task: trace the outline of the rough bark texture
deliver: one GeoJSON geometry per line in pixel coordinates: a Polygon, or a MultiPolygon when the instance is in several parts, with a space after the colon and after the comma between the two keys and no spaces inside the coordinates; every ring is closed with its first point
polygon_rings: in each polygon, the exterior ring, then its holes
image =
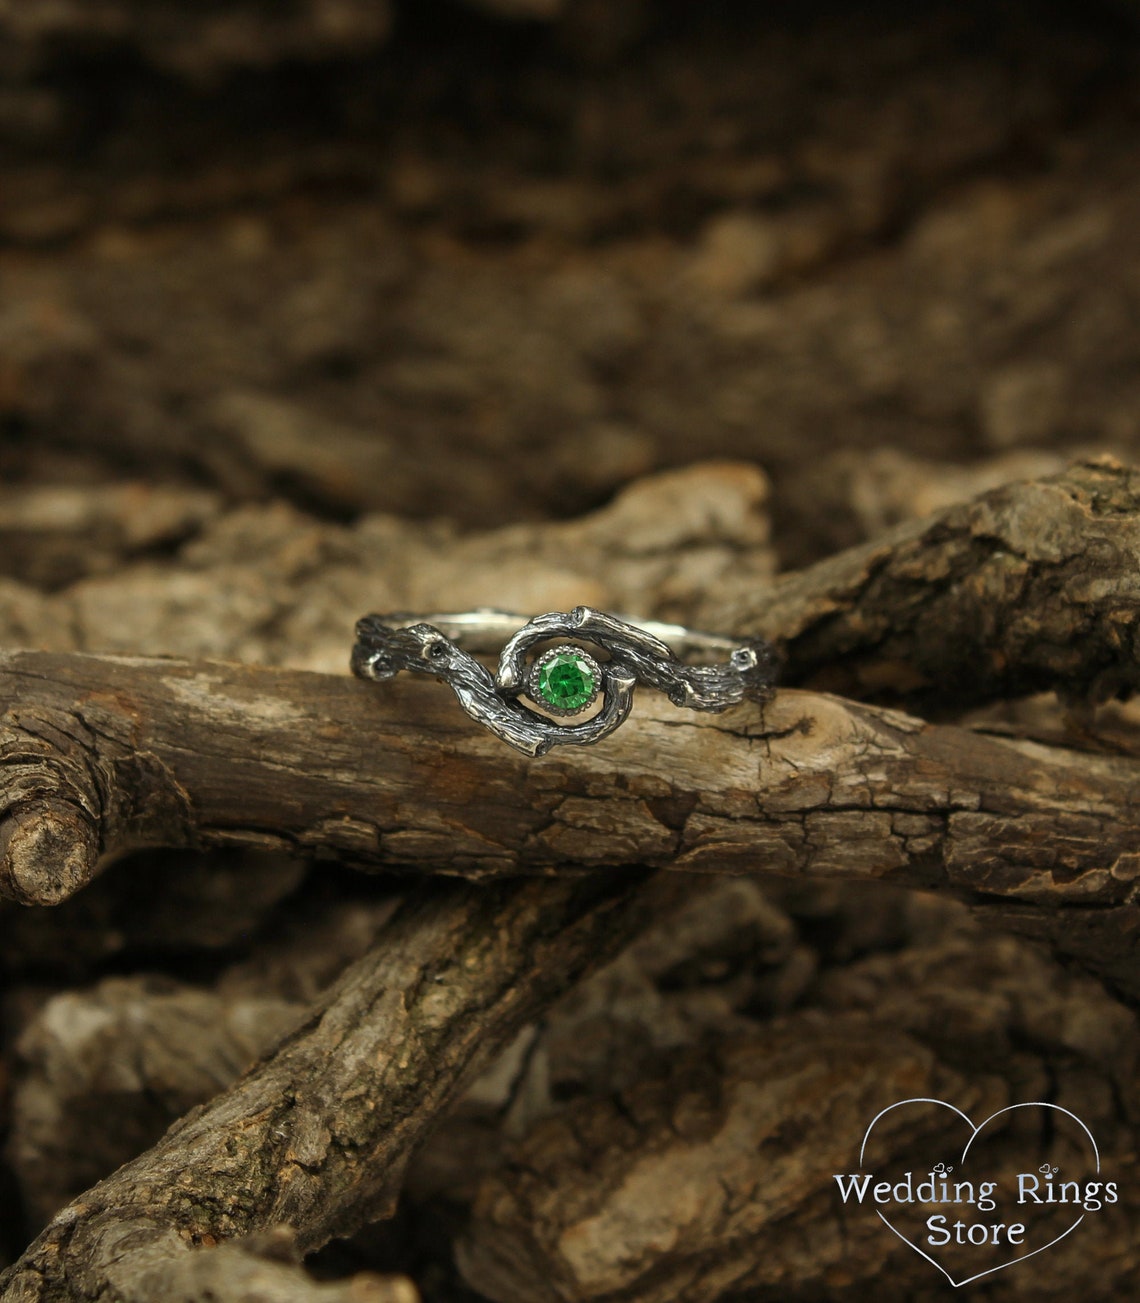
{"type": "MultiPolygon", "coordinates": [[[[973,1113],[1006,1101],[1055,1100],[1087,1120],[1124,1195],[1047,1252],[969,1287],[980,1297],[1119,1298],[1136,1278],[1137,822],[1135,817],[1140,306],[1136,129],[1140,28],[1135,0],[752,5],[742,0],[235,0],[0,0],[0,876],[13,900],[0,900],[0,1252],[4,1299],[565,1303],[945,1298],[936,1269],[828,1189],[873,1112],[905,1094],[941,1093],[973,1113]],[[502,607],[530,613],[579,604],[777,637],[786,653],[785,687],[770,709],[701,720],[642,693],[631,721],[603,746],[529,764],[475,728],[438,684],[361,685],[344,677],[353,620],[367,610],[502,607]]],[[[892,1172],[949,1157],[946,1118],[899,1118],[878,1155],[892,1172]]],[[[1005,1134],[998,1156],[1074,1164],[1063,1133],[1042,1123],[1005,1134]]]]}
{"type": "MultiPolygon", "coordinates": [[[[992,938],[983,952],[961,927],[953,934],[823,975],[816,995],[829,1017],[808,1010],[775,1019],[759,1031],[739,1027],[668,1046],[615,1094],[599,1088],[561,1110],[530,1118],[482,1180],[459,1258],[466,1278],[494,1300],[543,1303],[582,1298],[659,1301],[711,1297],[814,1298],[841,1287],[866,1288],[883,1277],[915,1298],[940,1297],[927,1264],[879,1233],[882,1225],[836,1202],[833,1173],[852,1170],[850,1135],[857,1139],[883,1099],[953,1098],[978,1119],[1014,1100],[1045,1097],[1081,1105],[1120,1168],[1130,1162],[1131,1134],[1117,1116],[1117,1091],[1130,1091],[1138,1045],[1132,1018],[1087,981],[1065,977],[1026,946],[1009,938],[992,938]]],[[[993,1298],[1068,1297],[1087,1277],[1089,1256],[1099,1254],[1099,1280],[1125,1288],[1137,1265],[1137,1246],[1114,1243],[1119,1227],[1137,1214],[1133,1195],[1116,1226],[1098,1226],[1096,1243],[1074,1243],[991,1290],[993,1298]]],[[[900,1115],[889,1143],[912,1164],[953,1145],[949,1128],[939,1137],[937,1114],[900,1115]]],[[[660,1034],[667,1022],[658,1015],[647,1020],[660,1034]]]]}
{"type": "Polygon", "coordinates": [[[485,875],[609,864],[648,864],[718,871],[863,875],[1004,894],[1041,903],[1107,906],[1129,903],[1135,873],[1134,761],[1058,749],[936,725],[893,712],[787,690],[769,707],[742,707],[724,718],[680,717],[669,704],[654,700],[608,744],[529,764],[465,717],[448,693],[395,682],[382,690],[347,679],[161,660],[9,653],[0,669],[8,698],[3,876],[6,892],[25,903],[56,903],[85,883],[103,854],[142,845],[206,845],[315,850],[368,865],[485,875]],[[280,802],[281,773],[290,775],[290,801],[280,802]]]}
{"type": "Polygon", "coordinates": [[[797,573],[782,576],[771,593],[728,601],[714,599],[701,611],[709,620],[759,632],[768,627],[787,642],[792,677],[860,697],[891,697],[943,712],[965,705],[1055,688],[1069,701],[1097,703],[1136,691],[1140,591],[1135,584],[1140,527],[1136,473],[1109,458],[1074,466],[1059,476],[1004,486],[797,573]]]}
{"type": "Polygon", "coordinates": [[[655,897],[641,875],[619,879],[597,876],[575,883],[512,883],[499,888],[454,888],[398,913],[377,947],[353,966],[283,1039],[276,1051],[207,1107],[195,1110],[143,1156],[57,1214],[21,1259],[0,1278],[0,1297],[13,1300],[144,1299],[167,1296],[209,1299],[209,1278],[179,1261],[185,1252],[284,1224],[294,1228],[301,1249],[310,1249],[391,1207],[409,1156],[446,1100],[563,986],[644,923],[655,897]]]}
{"type": "MultiPolygon", "coordinates": [[[[701,594],[737,582],[763,584],[772,574],[767,478],[759,468],[742,463],[710,463],[633,482],[608,505],[579,519],[542,526],[522,525],[464,534],[446,520],[425,524],[370,514],[345,527],[319,521],[282,503],[217,512],[178,550],[176,565],[155,556],[133,557],[126,548],[115,573],[87,577],[48,595],[15,582],[0,588],[0,624],[7,646],[188,655],[279,664],[343,673],[354,618],[366,610],[459,610],[488,605],[527,612],[569,608],[579,602],[640,614],[688,615],[701,594]]],[[[179,518],[159,496],[141,490],[135,495],[159,527],[174,532],[179,518]]],[[[66,539],[73,552],[98,552],[99,532],[78,522],[66,539]]],[[[57,517],[42,503],[38,519],[44,534],[57,517]]]]}
{"type": "Polygon", "coordinates": [[[34,997],[9,1011],[24,1028],[14,1046],[12,1099],[13,1137],[7,1151],[31,1218],[39,1225],[84,1189],[152,1144],[178,1116],[214,1095],[279,1039],[350,961],[366,951],[400,902],[391,893],[376,901],[313,899],[311,894],[263,927],[257,954],[229,965],[212,987],[155,974],[107,977],[93,986],[34,997]]]}
{"type": "MultiPolygon", "coordinates": [[[[979,911],[1050,939],[1134,1000],[1140,991],[1135,962],[1133,761],[1127,753],[1127,716],[1110,714],[1104,744],[1088,729],[1068,736],[1053,723],[1052,745],[1015,736],[934,723],[864,704],[784,689],[770,706],[710,719],[686,715],[646,694],[635,718],[606,744],[530,764],[472,725],[442,686],[400,681],[382,688],[325,675],[163,659],[26,652],[6,654],[6,868],[9,887],[47,901],[78,888],[103,857],[141,844],[221,847],[268,856],[267,905],[293,856],[309,852],[363,867],[487,874],[581,870],[604,863],[616,892],[651,864],[716,873],[826,874],[966,893],[979,911]]],[[[144,990],[134,1081],[125,1091],[147,1102],[83,1166],[66,1165],[66,1126],[56,1128],[60,1158],[48,1140],[54,1108],[76,1123],[103,1103],[118,1060],[94,1053],[94,1071],[67,1086],[54,1062],[83,1061],[77,1026],[109,1017],[107,1002],[136,997],[113,982],[92,1004],[47,1003],[21,1040],[24,1083],[13,1115],[25,1148],[11,1151],[29,1196],[45,1210],[160,1129],[179,1106],[203,1097],[273,1036],[266,1009],[290,1013],[265,981],[236,1008],[260,1010],[258,1037],[239,1044],[222,1034],[235,997],[144,990]],[[162,1057],[150,1049],[206,1011],[214,1030],[200,1044],[206,1081],[185,1060],[164,1100],[162,1057]],[[35,1174],[51,1164],[60,1174],[55,1184],[35,1174]]],[[[813,1290],[813,1272],[830,1270],[812,1231],[802,1258],[762,1255],[777,1275],[753,1278],[745,1266],[765,1244],[763,1221],[735,1229],[714,1221],[694,1247],[650,1261],[611,1228],[603,1235],[619,1278],[590,1265],[558,1286],[568,1298],[619,1288],[632,1297],[715,1297],[738,1279],[760,1288],[813,1290]]],[[[933,1052],[896,1041],[885,1021],[856,1031],[866,1050],[867,1086],[923,1071],[919,1090],[970,1095],[946,1045],[933,1052]]],[[[502,1249],[499,1231],[479,1219],[462,1268],[492,1298],[525,1288],[514,1273],[506,1285],[492,1260],[534,1261],[535,1280],[561,1280],[549,1247],[502,1249]]],[[[174,1208],[142,1237],[143,1249],[107,1287],[127,1291],[175,1288],[171,1226],[183,1216],[174,1208]]],[[[78,1235],[72,1284],[54,1284],[55,1249],[36,1250],[12,1278],[11,1290],[102,1290],[101,1251],[78,1235]]],[[[140,1160],[148,1217],[155,1211],[151,1174],[188,1161],[198,1195],[214,1180],[182,1142],[209,1143],[223,1109],[140,1160]]],[[[812,955],[772,921],[780,963],[768,982],[774,1002],[802,999],[812,982],[812,955]]],[[[275,1174],[243,1148],[249,1207],[222,1237],[280,1221],[275,1174]]],[[[328,1230],[305,1231],[308,1213],[287,1210],[306,1248],[368,1215],[369,1199],[330,1200],[335,1181],[320,1169],[312,1204],[328,1211],[328,1230]]],[[[769,1113],[744,1126],[728,1102],[714,1116],[711,1157],[685,1160],[690,1178],[712,1179],[732,1136],[751,1151],[769,1113]]],[[[1054,501],[1054,484],[1127,482],[1120,467],[1080,467],[1052,483],[1000,491],[947,516],[981,514],[996,500],[1054,501]]],[[[803,1213],[850,1272],[874,1274],[885,1250],[881,1240],[835,1239],[834,1224],[803,1213]]],[[[723,926],[691,931],[671,969],[681,972],[732,952],[723,926]]],[[[775,1052],[762,1038],[756,1059],[715,1059],[726,1101],[775,1052]]],[[[392,1164],[394,1184],[439,1111],[430,1100],[392,1164]]],[[[709,1035],[747,1044],[757,1032],[724,1015],[705,1022],[709,1035]]],[[[546,1212],[520,1215],[560,1243],[560,1195],[546,1212]]],[[[483,1039],[503,1045],[524,1027],[530,1006],[483,1039]]],[[[645,1189],[643,1213],[654,1225],[678,1218],[676,1206],[655,1204],[645,1189]]],[[[831,1154],[797,1149],[787,1160],[814,1175],[831,1154]]],[[[812,599],[820,568],[783,581],[812,599]]],[[[211,1265],[177,1288],[203,1298],[211,1265]]],[[[88,1194],[81,1207],[107,1208],[117,1246],[121,1216],[88,1194]]],[[[563,989],[572,973],[543,969],[550,993],[563,989]]],[[[892,547],[915,549],[910,532],[880,549],[889,572],[892,547]]],[[[628,1084],[658,1079],[651,1055],[628,1084]]],[[[664,1099],[686,1098],[682,1080],[666,1080],[664,1099]]],[[[112,1186],[114,1206],[131,1206],[130,1186],[112,1186]]],[[[803,1092],[795,1063],[788,1063],[793,1099],[803,1092]]],[[[110,870],[129,891],[130,862],[110,870]]],[[[47,1231],[49,1245],[66,1230],[69,1214],[47,1231]]],[[[379,1182],[387,1157],[360,1179],[379,1182]]],[[[654,561],[666,575],[675,562],[668,553],[654,561]]],[[[514,1129],[531,1125],[516,1106],[514,1129]]],[[[225,1165],[225,1190],[239,1178],[225,1165]]],[[[309,1073],[290,1061],[291,1080],[309,1073]]],[[[587,1072],[591,1090],[607,1075],[587,1072]]],[[[713,482],[740,485],[736,472],[713,482]]],[[[937,525],[922,532],[938,547],[937,525]]],[[[1111,578],[1099,597],[1110,607],[1111,578]]]]}

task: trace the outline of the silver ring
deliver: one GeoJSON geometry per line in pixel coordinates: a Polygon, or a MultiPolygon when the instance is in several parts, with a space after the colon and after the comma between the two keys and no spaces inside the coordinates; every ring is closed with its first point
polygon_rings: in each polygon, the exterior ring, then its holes
{"type": "Polygon", "coordinates": [[[531,618],[491,609],[459,613],[413,614],[405,612],[366,615],[358,621],[350,668],[359,677],[382,682],[405,670],[432,675],[450,685],[467,713],[511,745],[531,756],[543,755],[556,745],[596,743],[616,729],[629,715],[634,687],[639,683],[665,693],[674,705],[700,711],[721,712],[746,700],[763,703],[773,695],[778,659],[773,647],[762,639],[741,639],[691,630],[679,625],[625,619],[581,605],[568,613],[552,612],[531,618]],[[501,648],[494,676],[472,653],[492,653],[501,648]],[[597,712],[575,723],[561,723],[584,715],[597,705],[597,712]],[[542,644],[546,645],[528,662],[528,653],[542,644]],[[716,657],[715,663],[690,663],[716,657]]]}

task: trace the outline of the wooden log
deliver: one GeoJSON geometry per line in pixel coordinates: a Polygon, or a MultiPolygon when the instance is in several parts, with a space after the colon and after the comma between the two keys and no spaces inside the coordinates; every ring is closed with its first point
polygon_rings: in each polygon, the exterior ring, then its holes
{"type": "Polygon", "coordinates": [[[906,703],[921,712],[945,714],[971,705],[1055,688],[1069,701],[1093,704],[1134,693],[1140,684],[1140,587],[1135,560],[1140,544],[1140,481],[1132,468],[1107,457],[1077,463],[1059,475],[1008,484],[926,518],[907,522],[883,536],[778,579],[770,589],[712,593],[696,615],[699,621],[781,639],[789,656],[786,680],[858,697],[906,703]]]}
{"type": "Polygon", "coordinates": [[[857,875],[921,886],[944,886],[1045,903],[1113,906],[1128,902],[1136,871],[1135,762],[978,733],[822,695],[786,690],[764,708],[746,705],[717,717],[691,715],[645,693],[631,722],[598,747],[562,749],[537,762],[521,757],[467,718],[444,687],[401,680],[378,686],[332,676],[163,659],[6,652],[0,661],[0,689],[9,703],[2,738],[4,888],[27,903],[52,903],[84,884],[102,856],[140,845],[241,845],[308,850],[364,865],[481,876],[635,864],[715,871],[857,875]]]}
{"type": "MultiPolygon", "coordinates": [[[[809,1007],[744,1027],[714,1028],[644,1065],[632,1080],[596,1085],[504,1141],[485,1167],[457,1252],[466,1282],[497,1303],[542,1303],[620,1299],[625,1303],[711,1303],[722,1298],[828,1297],[838,1292],[863,1293],[885,1280],[897,1298],[938,1298],[932,1268],[883,1226],[872,1208],[839,1200],[833,1174],[854,1171],[864,1130],[884,1106],[908,1098],[951,1100],[978,1121],[1008,1103],[1047,1098],[1075,1110],[1096,1135],[1104,1171],[1122,1177],[1133,1161],[1134,1133],[1119,1101],[1133,1098],[1138,1039],[1135,1018],[1087,977],[1066,971],[1015,937],[983,938],[963,927],[940,938],[821,973],[809,1007]]],[[[1088,1217],[1080,1235],[990,1281],[995,1298],[1062,1298],[1091,1289],[1097,1298],[1127,1287],[1140,1262],[1133,1226],[1140,1202],[1121,1182],[1123,1207],[1106,1217],[1088,1217]]],[[[897,1127],[885,1143],[901,1169],[915,1170],[963,1144],[948,1109],[890,1114],[897,1127]]],[[[1014,1134],[1005,1151],[1024,1163],[1027,1153],[1071,1163],[1063,1136],[1014,1134]]]]}
{"type": "Polygon", "coordinates": [[[644,872],[617,877],[595,874],[564,881],[515,881],[479,887],[463,883],[423,894],[394,917],[379,943],[352,966],[269,1056],[208,1105],[190,1112],[153,1147],[58,1213],[16,1264],[0,1275],[0,1300],[9,1303],[62,1303],[80,1298],[148,1303],[157,1298],[220,1303],[253,1298],[240,1274],[229,1282],[208,1252],[196,1260],[191,1252],[288,1224],[304,1252],[375,1217],[390,1214],[408,1160],[447,1101],[570,981],[602,962],[636,933],[673,893],[672,883],[648,881],[644,872]]]}

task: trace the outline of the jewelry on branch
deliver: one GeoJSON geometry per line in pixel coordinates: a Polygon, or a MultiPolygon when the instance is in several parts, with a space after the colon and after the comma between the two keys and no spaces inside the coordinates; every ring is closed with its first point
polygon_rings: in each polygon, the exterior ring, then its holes
{"type": "Polygon", "coordinates": [[[512,746],[535,757],[559,744],[594,744],[615,730],[630,713],[634,687],[639,683],[664,693],[675,706],[718,713],[746,701],[764,702],[773,696],[777,665],[776,651],[765,640],[735,638],[691,630],[679,625],[622,618],[582,605],[567,613],[552,612],[530,618],[490,609],[444,614],[368,614],[358,621],[350,664],[354,675],[383,682],[404,670],[432,675],[450,685],[466,712],[512,746]],[[501,648],[495,675],[471,653],[492,653],[501,648]]]}

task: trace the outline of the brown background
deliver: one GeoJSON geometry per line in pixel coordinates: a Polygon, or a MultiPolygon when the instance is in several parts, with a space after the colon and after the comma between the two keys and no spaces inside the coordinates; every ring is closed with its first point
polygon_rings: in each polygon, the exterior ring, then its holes
{"type": "MultiPolygon", "coordinates": [[[[1093,453],[1138,460],[1140,406],[1140,12],[1130,3],[759,4],[665,0],[295,0],[290,4],[27,0],[0,8],[0,643],[63,652],[171,653],[343,673],[354,618],[368,609],[494,605],[534,612],[586,602],[670,618],[760,622],[770,579],[1014,479],[1048,476],[1093,453]]],[[[406,1272],[429,1301],[521,1303],[944,1296],[933,1271],[832,1209],[826,1184],[885,1095],[946,1091],[982,1115],[1005,1100],[1049,1095],[1082,1112],[1121,1172],[1135,1155],[1135,996],[1012,938],[982,931],[959,902],[884,885],[775,884],[744,877],[699,888],[686,914],[651,931],[539,1019],[414,1162],[397,1219],[323,1251],[323,1273],[406,1272]],[[741,1155],[768,1144],[778,1193],[758,1189],[741,1155]],[[591,1242],[592,1208],[610,1209],[596,1257],[575,1246],[591,1242]],[[724,1188],[725,1206],[706,1223],[691,1209],[724,1188]]],[[[253,1061],[385,924],[401,883],[260,850],[146,852],[53,912],[3,906],[5,1164],[0,1182],[0,1262],[11,1262],[57,1208],[140,1150],[253,1061]]],[[[1078,1248],[976,1288],[979,1298],[1107,1292],[1135,1271],[1135,1207],[1101,1219],[1078,1248]]],[[[859,674],[834,679],[804,651],[795,681],[876,696],[859,674]]],[[[940,705],[937,680],[919,694],[932,715],[960,717],[968,691],[940,705]]],[[[915,705],[917,685],[887,669],[892,699],[915,705]]],[[[923,1134],[906,1134],[895,1153],[924,1161],[923,1134]]],[[[1056,686],[1053,666],[1003,687],[1056,686]]]]}

